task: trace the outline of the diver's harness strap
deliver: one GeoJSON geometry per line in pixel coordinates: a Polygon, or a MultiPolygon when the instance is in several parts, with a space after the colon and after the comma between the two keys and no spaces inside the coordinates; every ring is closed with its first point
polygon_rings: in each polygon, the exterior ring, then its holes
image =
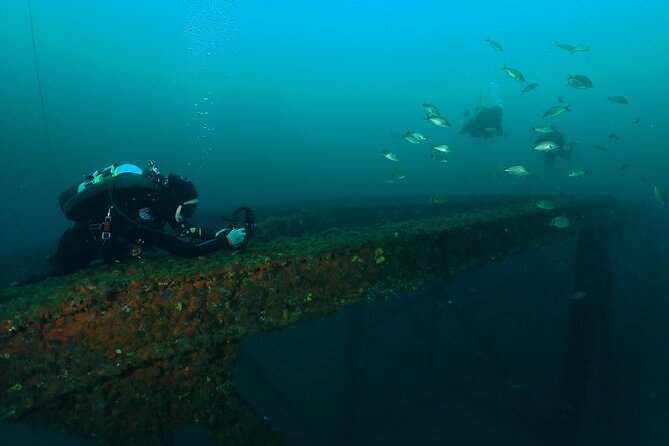
{"type": "Polygon", "coordinates": [[[113,205],[110,205],[104,218],[102,223],[92,224],[89,225],[89,229],[95,232],[101,232],[101,237],[102,243],[104,243],[111,238],[112,233],[111,232],[111,223],[112,219],[111,212],[114,207],[113,205]]]}
{"type": "Polygon", "coordinates": [[[108,210],[103,223],[102,232],[102,240],[105,241],[111,238],[111,214],[112,206],[109,206],[108,210]]]}

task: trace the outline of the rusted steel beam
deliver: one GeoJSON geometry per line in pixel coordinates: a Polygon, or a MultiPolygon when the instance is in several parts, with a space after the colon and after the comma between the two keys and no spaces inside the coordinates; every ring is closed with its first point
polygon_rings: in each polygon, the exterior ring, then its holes
{"type": "Polygon", "coordinates": [[[606,199],[561,199],[559,212],[538,209],[528,200],[505,203],[488,203],[484,209],[455,212],[445,205],[446,216],[422,212],[430,217],[339,229],[297,237],[279,237],[283,231],[304,224],[310,217],[329,228],[328,215],[339,215],[332,209],[269,220],[259,226],[259,236],[244,253],[220,253],[190,261],[157,254],[111,267],[92,268],[73,275],[3,291],[0,308],[0,422],[25,422],[73,432],[109,444],[169,444],[172,427],[197,424],[215,433],[223,444],[282,444],[283,440],[236,393],[231,382],[239,339],[246,334],[281,328],[299,321],[329,314],[355,302],[370,301],[421,287],[436,280],[448,278],[461,271],[615,220],[617,203],[606,199]],[[551,217],[565,213],[571,221],[570,228],[558,229],[549,225],[551,217]]]}

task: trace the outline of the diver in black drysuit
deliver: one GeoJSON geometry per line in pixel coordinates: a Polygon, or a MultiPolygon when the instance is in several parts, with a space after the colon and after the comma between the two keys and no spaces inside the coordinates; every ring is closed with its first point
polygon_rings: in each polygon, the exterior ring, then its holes
{"type": "Polygon", "coordinates": [[[495,136],[500,136],[505,135],[501,125],[503,109],[500,105],[490,106],[486,106],[477,111],[475,115],[471,116],[468,110],[465,110],[465,121],[460,129],[460,133],[469,135],[476,138],[492,139],[495,136]]]}
{"type": "MultiPolygon", "coordinates": [[[[155,247],[179,256],[190,257],[205,255],[221,249],[236,249],[243,246],[247,237],[246,227],[221,229],[217,231],[192,225],[185,219],[193,215],[197,207],[197,192],[193,183],[180,175],[170,174],[167,179],[150,163],[151,168],[143,171],[135,166],[129,165],[142,173],[135,178],[143,187],[114,187],[114,181],[128,180],[130,173],[122,173],[120,177],[108,179],[107,190],[80,204],[88,207],[67,216],[76,220],[73,227],[65,231],[60,240],[57,251],[49,260],[53,275],[62,275],[84,268],[96,259],[109,263],[127,254],[137,255],[148,248],[155,247]],[[164,231],[168,225],[172,232],[164,231]]],[[[60,199],[61,208],[67,209],[68,201],[77,194],[76,186],[62,193],[60,199]]]]}

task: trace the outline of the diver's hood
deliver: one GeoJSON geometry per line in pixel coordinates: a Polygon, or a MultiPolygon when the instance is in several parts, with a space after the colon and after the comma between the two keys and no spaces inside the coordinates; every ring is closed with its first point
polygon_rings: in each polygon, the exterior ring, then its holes
{"type": "Polygon", "coordinates": [[[191,217],[197,208],[198,200],[198,195],[194,184],[188,178],[175,174],[169,174],[167,184],[167,189],[174,199],[177,206],[182,206],[180,214],[185,217],[191,217]]]}

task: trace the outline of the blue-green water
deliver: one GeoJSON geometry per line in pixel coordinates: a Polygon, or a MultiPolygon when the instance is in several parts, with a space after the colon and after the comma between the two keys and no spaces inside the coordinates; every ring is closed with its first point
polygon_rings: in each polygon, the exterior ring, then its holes
{"type": "Polygon", "coordinates": [[[152,158],[166,171],[175,171],[191,177],[199,187],[202,206],[272,203],[298,199],[418,193],[433,194],[530,191],[541,192],[610,193],[639,200],[652,197],[652,184],[666,184],[667,142],[666,109],[669,43],[663,26],[669,7],[663,2],[646,3],[622,2],[589,5],[574,1],[548,2],[393,2],[201,1],[32,2],[35,42],[47,120],[52,142],[49,149],[40,108],[27,1],[9,0],[0,7],[0,41],[2,45],[0,140],[2,159],[3,216],[13,223],[0,236],[10,251],[32,239],[51,240],[65,224],[56,203],[57,192],[90,171],[113,162],[143,163],[152,158]],[[580,142],[571,161],[545,167],[542,155],[528,151],[534,138],[528,129],[543,122],[541,115],[560,95],[574,110],[552,120],[571,140],[580,142]],[[486,143],[458,133],[464,109],[475,110],[481,91],[496,83],[504,109],[503,126],[507,135],[486,143]],[[447,165],[429,159],[429,144],[413,145],[394,137],[409,129],[423,131],[434,144],[449,143],[454,151],[447,165]],[[421,105],[425,100],[438,106],[454,127],[445,130],[427,122],[421,105]],[[523,163],[541,177],[538,182],[495,174],[501,167],[523,163]],[[521,70],[529,82],[539,82],[537,90],[521,95],[523,85],[511,79],[501,69],[504,63],[521,70]],[[565,86],[568,74],[587,74],[593,81],[593,89],[579,91],[565,86]],[[571,55],[555,46],[556,42],[588,45],[593,51],[571,55]],[[578,182],[565,175],[572,169],[588,169],[590,176],[578,182]],[[382,149],[397,151],[402,161],[396,165],[379,155],[382,149]],[[383,182],[396,170],[408,175],[406,180],[390,185],[383,182]],[[605,100],[612,95],[626,95],[630,104],[618,105],[605,100]],[[484,40],[489,37],[503,44],[504,52],[495,52],[484,40]],[[593,144],[607,145],[607,154],[593,149],[593,144]],[[606,138],[611,132],[620,136],[619,142],[606,138]],[[625,163],[632,165],[626,172],[616,170],[625,163]]]}
{"type": "MultiPolygon", "coordinates": [[[[68,224],[57,205],[58,193],[87,173],[114,162],[139,164],[154,159],[164,172],[178,172],[195,180],[203,207],[218,208],[304,200],[410,194],[436,195],[489,193],[606,194],[660,208],[652,193],[655,184],[669,191],[669,161],[666,99],[669,95],[669,42],[666,31],[669,4],[662,2],[587,2],[567,0],[557,2],[485,1],[454,2],[304,1],[123,0],[110,2],[32,0],[32,21],[28,1],[4,0],[0,6],[0,186],[3,190],[0,261],[32,247],[55,247],[59,234],[68,224]],[[572,159],[547,166],[542,155],[529,150],[535,137],[529,128],[546,122],[541,115],[560,98],[573,110],[551,120],[576,146],[572,159]],[[482,141],[458,133],[465,108],[474,111],[482,94],[495,91],[504,110],[504,135],[482,141]],[[450,163],[437,163],[429,157],[430,144],[410,144],[397,137],[408,130],[422,131],[432,143],[452,145],[450,163]],[[421,103],[434,103],[453,126],[444,130],[427,121],[421,103]],[[577,90],[566,86],[568,74],[585,74],[593,80],[593,89],[577,90]],[[502,168],[522,164],[538,175],[531,180],[506,175],[502,168]],[[569,55],[555,43],[587,44],[592,51],[569,55]],[[501,68],[505,64],[522,71],[528,82],[515,82],[501,68]],[[382,149],[398,153],[399,164],[381,157],[382,149]],[[568,173],[578,168],[590,172],[585,178],[569,178],[568,173]],[[383,181],[399,171],[407,178],[389,185],[383,181]],[[504,52],[497,52],[485,41],[488,37],[504,45],[504,52]],[[605,100],[620,94],[630,101],[622,106],[605,100]],[[45,115],[41,109],[36,63],[39,69],[45,115]],[[519,91],[531,81],[540,85],[524,95],[519,91]],[[605,154],[593,146],[606,146],[605,154]]],[[[628,431],[641,430],[648,444],[663,444],[662,438],[653,438],[659,413],[667,410],[667,391],[656,385],[667,365],[657,368],[652,347],[643,356],[644,370],[653,384],[624,390],[631,407],[642,407],[628,431]],[[640,413],[649,413],[654,426],[645,426],[640,413]]],[[[658,261],[667,259],[655,252],[643,261],[658,268],[651,278],[634,268],[618,270],[628,284],[639,284],[651,304],[638,312],[638,325],[663,308],[654,297],[667,290],[658,261]]],[[[666,248],[666,240],[629,241],[625,248],[639,257],[649,243],[666,248]]],[[[645,342],[667,338],[665,333],[652,331],[638,336],[645,342]]],[[[617,416],[623,420],[627,400],[619,400],[617,416]]],[[[631,286],[618,292],[627,297],[639,291],[631,286]]],[[[634,373],[629,357],[620,352],[621,361],[634,373]]],[[[631,340],[626,353],[638,348],[631,340]]],[[[640,220],[639,227],[654,224],[640,220]]]]}

